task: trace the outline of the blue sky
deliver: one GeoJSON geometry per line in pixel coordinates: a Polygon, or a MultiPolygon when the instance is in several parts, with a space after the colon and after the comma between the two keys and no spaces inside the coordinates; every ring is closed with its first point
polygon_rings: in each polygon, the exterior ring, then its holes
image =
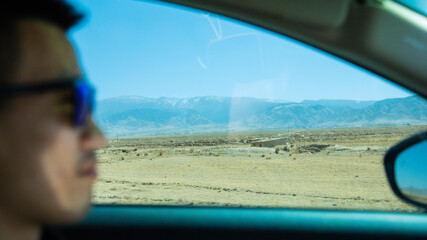
{"type": "Polygon", "coordinates": [[[132,95],[148,97],[176,97],[183,98],[199,96],[216,96],[253,97],[294,101],[326,99],[378,100],[388,98],[408,96],[412,94],[402,90],[393,84],[385,82],[378,77],[319,51],[290,39],[226,18],[200,11],[192,10],[171,5],[148,2],[116,0],[69,0],[87,15],[85,21],[68,34],[76,46],[83,69],[90,80],[97,88],[98,99],[132,95]]]}

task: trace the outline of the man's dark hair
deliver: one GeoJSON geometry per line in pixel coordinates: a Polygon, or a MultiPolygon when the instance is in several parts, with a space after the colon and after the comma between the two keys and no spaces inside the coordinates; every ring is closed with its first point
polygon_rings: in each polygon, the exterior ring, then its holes
{"type": "Polygon", "coordinates": [[[65,31],[69,30],[74,25],[84,16],[77,12],[73,7],[63,0],[3,0],[0,10],[0,86],[8,82],[13,75],[14,71],[20,71],[16,68],[20,58],[19,39],[18,33],[16,27],[19,20],[44,20],[56,25],[65,31]]]}

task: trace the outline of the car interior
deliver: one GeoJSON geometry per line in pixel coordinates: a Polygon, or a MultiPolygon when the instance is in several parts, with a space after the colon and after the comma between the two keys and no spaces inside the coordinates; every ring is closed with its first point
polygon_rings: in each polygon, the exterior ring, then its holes
{"type": "MultiPolygon", "coordinates": [[[[183,206],[119,205],[95,204],[85,220],[70,226],[57,226],[66,239],[169,239],[173,237],[191,239],[344,239],[427,239],[427,206],[426,195],[411,193],[405,178],[416,175],[421,187],[426,185],[426,133],[418,133],[413,137],[391,148],[384,158],[384,171],[387,175],[391,189],[402,200],[419,208],[421,212],[413,213],[341,210],[308,208],[304,209],[257,207],[250,208],[183,206]]],[[[262,1],[248,0],[167,0],[149,2],[153,3],[161,2],[172,7],[177,6],[198,9],[241,21],[296,40],[342,59],[376,74],[419,95],[423,99],[427,98],[427,22],[426,16],[402,4],[403,1],[379,0],[329,0],[325,1],[309,0],[266,0],[262,1]]]]}

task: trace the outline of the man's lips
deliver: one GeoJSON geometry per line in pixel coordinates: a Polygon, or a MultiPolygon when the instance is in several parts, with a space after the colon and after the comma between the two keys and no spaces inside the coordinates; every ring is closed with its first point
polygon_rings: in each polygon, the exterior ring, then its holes
{"type": "Polygon", "coordinates": [[[91,160],[86,162],[85,163],[80,169],[79,174],[79,175],[83,177],[87,177],[96,178],[98,175],[96,165],[97,165],[97,161],[95,160],[91,160]]]}
{"type": "Polygon", "coordinates": [[[96,167],[98,162],[97,161],[96,156],[92,151],[85,156],[83,163],[82,161],[81,164],[78,173],[79,171],[79,175],[83,177],[87,177],[96,178],[98,175],[97,171],[97,167],[96,167]]]}

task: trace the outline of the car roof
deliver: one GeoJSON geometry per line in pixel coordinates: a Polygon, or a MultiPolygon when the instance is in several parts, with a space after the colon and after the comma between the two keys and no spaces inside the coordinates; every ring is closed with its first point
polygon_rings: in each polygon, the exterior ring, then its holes
{"type": "Polygon", "coordinates": [[[308,0],[265,0],[261,1],[253,0],[163,0],[165,1],[208,11],[237,19],[277,32],[313,46],[356,64],[409,89],[427,98],[427,68],[425,64],[427,60],[427,18],[420,14],[396,2],[389,0],[330,0],[326,1],[308,0]]]}

